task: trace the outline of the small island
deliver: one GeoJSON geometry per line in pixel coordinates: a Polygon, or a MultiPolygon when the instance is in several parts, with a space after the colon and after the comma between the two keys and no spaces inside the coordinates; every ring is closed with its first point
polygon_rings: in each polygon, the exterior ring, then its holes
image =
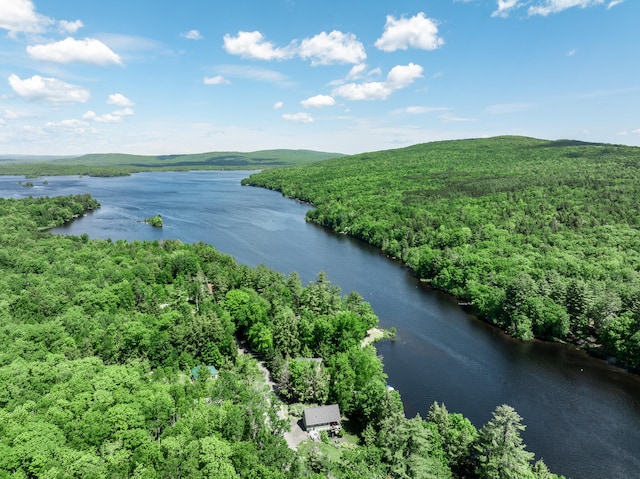
{"type": "Polygon", "coordinates": [[[161,228],[163,225],[163,220],[160,214],[154,216],[146,218],[144,222],[149,224],[154,227],[161,228]]]}

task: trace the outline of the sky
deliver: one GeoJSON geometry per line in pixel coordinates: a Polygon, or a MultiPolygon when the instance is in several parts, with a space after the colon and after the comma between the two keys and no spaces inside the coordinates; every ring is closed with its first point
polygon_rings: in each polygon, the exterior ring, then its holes
{"type": "Polygon", "coordinates": [[[570,139],[640,146],[640,0],[231,0],[119,0],[99,1],[57,0],[0,0],[0,155],[72,155],[113,152],[156,155],[221,151],[251,151],[280,148],[307,149],[348,154],[397,148],[431,141],[520,134],[545,139],[570,139]]]}

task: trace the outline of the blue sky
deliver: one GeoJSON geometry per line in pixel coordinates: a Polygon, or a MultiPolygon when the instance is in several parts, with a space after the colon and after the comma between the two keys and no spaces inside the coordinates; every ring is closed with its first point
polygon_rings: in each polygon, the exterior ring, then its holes
{"type": "Polygon", "coordinates": [[[49,0],[1,0],[0,5],[0,154],[67,155],[100,152],[163,154],[291,148],[350,153],[388,149],[437,140],[492,136],[504,134],[640,145],[640,2],[636,0],[339,0],[232,0],[111,0],[107,1],[49,0]]]}

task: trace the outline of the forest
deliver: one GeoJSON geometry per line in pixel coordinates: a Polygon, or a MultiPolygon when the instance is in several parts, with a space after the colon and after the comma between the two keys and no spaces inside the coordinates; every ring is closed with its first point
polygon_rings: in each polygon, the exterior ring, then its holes
{"type": "Polygon", "coordinates": [[[387,389],[382,364],[373,346],[361,342],[378,320],[370,305],[355,291],[345,295],[321,271],[314,282],[304,286],[295,272],[287,276],[262,266],[250,268],[204,244],[185,244],[175,240],[149,242],[93,240],[86,236],[54,236],[45,230],[101,206],[89,194],[51,198],[0,199],[0,478],[350,478],[373,477],[414,478],[557,478],[522,442],[522,418],[509,405],[497,405],[491,420],[478,429],[459,413],[449,412],[444,404],[432,403],[427,417],[406,418],[398,392],[387,389]],[[296,452],[288,447],[282,435],[289,425],[278,412],[297,405],[339,403],[350,441],[296,452]],[[278,396],[269,391],[255,357],[265,362],[277,384],[278,396]],[[201,365],[214,365],[220,374],[214,380],[205,371],[194,379],[190,370],[201,365]],[[318,368],[300,358],[324,358],[318,368]],[[239,344],[245,344],[253,354],[239,354],[239,344]]]}
{"type": "Polygon", "coordinates": [[[536,338],[577,343],[597,355],[634,371],[640,371],[640,219],[636,210],[640,200],[640,147],[567,141],[549,141],[523,137],[497,137],[493,138],[436,142],[400,149],[360,154],[299,167],[274,169],[252,175],[243,183],[270,188],[312,204],[316,208],[308,212],[307,219],[363,240],[411,267],[422,280],[459,298],[481,317],[521,340],[536,338]]]}

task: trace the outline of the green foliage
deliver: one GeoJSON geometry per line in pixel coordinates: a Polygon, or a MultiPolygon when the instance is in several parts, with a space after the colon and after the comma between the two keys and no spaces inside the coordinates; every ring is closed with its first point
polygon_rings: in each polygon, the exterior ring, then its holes
{"type": "Polygon", "coordinates": [[[482,479],[519,479],[534,478],[531,466],[534,454],[526,451],[519,433],[526,428],[521,423],[521,417],[509,405],[502,405],[497,407],[493,414],[493,418],[480,430],[475,446],[476,454],[476,475],[482,479]]]}
{"type": "Polygon", "coordinates": [[[307,219],[366,241],[408,264],[423,280],[472,304],[480,315],[520,339],[541,338],[579,341],[593,347],[604,346],[606,354],[614,355],[630,368],[640,368],[636,336],[640,331],[640,218],[636,213],[640,198],[640,148],[569,141],[547,141],[521,137],[496,138],[437,142],[400,149],[361,154],[294,168],[269,170],[252,176],[243,183],[271,188],[315,205],[307,219]]]}
{"type": "MultiPolygon", "coordinates": [[[[40,231],[99,206],[90,196],[0,201],[0,477],[133,478],[212,477],[237,478],[294,478],[327,474],[337,478],[363,477],[371,473],[405,477],[447,478],[465,469],[475,431],[465,418],[439,411],[444,420],[405,419],[399,393],[387,390],[382,364],[373,346],[361,346],[367,330],[378,323],[370,305],[354,292],[345,297],[322,273],[306,287],[295,273],[288,277],[264,267],[247,268],[205,244],[187,245],[178,241],[132,242],[56,236],[40,231]],[[316,454],[304,463],[282,438],[290,423],[280,417],[281,404],[265,384],[264,375],[250,354],[238,354],[237,339],[245,342],[269,364],[283,396],[298,401],[338,403],[352,424],[363,427],[363,443],[331,458],[316,454]],[[214,381],[204,374],[191,382],[190,371],[195,365],[214,365],[220,373],[214,381]]],[[[623,315],[619,323],[610,325],[609,343],[617,343],[633,318],[623,315]]],[[[595,299],[587,304],[604,312],[616,305],[595,299]]],[[[550,477],[543,463],[536,464],[536,477],[550,477]]]]}
{"type": "Polygon", "coordinates": [[[155,227],[161,228],[163,225],[163,219],[161,215],[154,215],[156,216],[149,217],[144,220],[145,223],[147,223],[152,226],[155,227]]]}

